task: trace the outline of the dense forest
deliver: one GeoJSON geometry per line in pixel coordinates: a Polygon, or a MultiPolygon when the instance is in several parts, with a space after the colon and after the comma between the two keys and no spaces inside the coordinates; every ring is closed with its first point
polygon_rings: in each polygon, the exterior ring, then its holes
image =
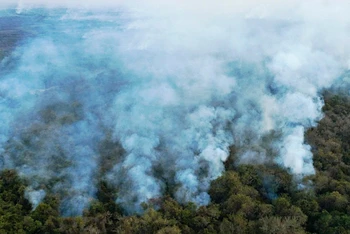
{"type": "Polygon", "coordinates": [[[169,194],[159,199],[152,200],[143,205],[145,212],[141,215],[128,215],[115,203],[117,191],[113,191],[103,180],[99,182],[96,200],[91,201],[90,208],[85,211],[82,217],[61,217],[59,211],[60,197],[49,194],[34,210],[24,194],[27,182],[12,170],[1,171],[0,179],[0,233],[156,233],[160,234],[193,233],[280,233],[322,233],[327,234],[350,233],[350,99],[347,95],[324,92],[325,105],[323,108],[324,118],[320,120],[318,126],[310,129],[305,133],[307,141],[312,147],[316,174],[303,178],[296,178],[289,171],[273,163],[261,165],[245,165],[236,163],[235,147],[231,147],[231,154],[226,163],[226,172],[220,177],[212,182],[210,190],[211,202],[208,206],[198,207],[191,203],[185,204],[179,204],[169,194]]]}

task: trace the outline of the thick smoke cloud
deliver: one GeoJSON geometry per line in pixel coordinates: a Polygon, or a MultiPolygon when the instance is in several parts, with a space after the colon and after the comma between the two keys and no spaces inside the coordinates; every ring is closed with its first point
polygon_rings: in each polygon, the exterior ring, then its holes
{"type": "Polygon", "coordinates": [[[169,190],[180,202],[192,201],[200,205],[208,204],[210,198],[207,192],[211,181],[222,174],[231,144],[236,146],[240,163],[262,163],[274,160],[295,174],[303,176],[314,173],[310,148],[304,141],[304,130],[315,125],[322,116],[320,91],[337,83],[349,68],[350,62],[348,41],[350,37],[348,12],[349,4],[345,3],[286,1],[283,6],[274,1],[237,3],[224,2],[220,3],[189,1],[166,2],[152,1],[146,4],[136,1],[106,3],[107,11],[101,2],[87,1],[81,6],[77,0],[66,3],[49,3],[23,0],[19,2],[7,2],[0,6],[7,9],[0,12],[10,21],[18,18],[26,27],[22,31],[28,31],[11,54],[2,60],[0,86],[0,144],[2,168],[15,168],[31,183],[27,193],[35,207],[48,191],[62,196],[62,212],[67,215],[79,215],[95,196],[97,180],[104,179],[118,190],[117,201],[129,212],[140,212],[142,202],[157,198],[169,190]]]}

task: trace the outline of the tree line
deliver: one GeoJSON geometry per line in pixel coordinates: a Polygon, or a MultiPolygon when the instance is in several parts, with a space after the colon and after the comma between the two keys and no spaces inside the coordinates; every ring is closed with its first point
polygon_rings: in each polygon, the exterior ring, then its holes
{"type": "Polygon", "coordinates": [[[192,233],[238,233],[279,234],[310,233],[331,234],[350,233],[350,103],[350,98],[346,95],[325,92],[324,118],[318,122],[317,127],[309,129],[305,134],[307,142],[311,145],[314,156],[315,175],[299,179],[292,176],[288,170],[272,162],[262,165],[235,165],[235,151],[233,146],[224,174],[212,182],[209,192],[212,200],[208,206],[196,207],[194,203],[180,204],[167,194],[158,199],[154,199],[143,205],[144,211],[143,215],[126,215],[122,208],[115,203],[117,193],[103,180],[99,182],[96,198],[81,217],[60,217],[60,200],[57,195],[48,194],[43,201],[33,210],[31,205],[25,197],[26,182],[13,170],[5,170],[0,173],[0,233],[110,233],[152,233],[163,234],[192,233]]]}

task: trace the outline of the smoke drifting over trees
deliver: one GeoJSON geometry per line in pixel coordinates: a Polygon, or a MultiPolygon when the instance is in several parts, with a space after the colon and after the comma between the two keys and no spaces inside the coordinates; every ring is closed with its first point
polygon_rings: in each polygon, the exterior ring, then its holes
{"type": "Polygon", "coordinates": [[[80,7],[73,0],[72,5],[53,4],[48,5],[22,1],[13,8],[5,8],[0,13],[10,24],[16,21],[23,33],[10,53],[4,57],[1,63],[0,96],[0,132],[1,168],[14,168],[31,183],[25,194],[35,206],[50,192],[62,195],[62,212],[68,215],[80,214],[96,194],[97,182],[102,179],[117,190],[117,202],[130,213],[141,211],[141,203],[158,198],[168,191],[180,202],[194,202],[199,205],[207,205],[210,201],[208,190],[211,182],[223,173],[230,146],[234,145],[239,158],[237,163],[262,164],[273,161],[288,169],[296,176],[306,176],[314,173],[311,149],[304,141],[304,130],[314,126],[321,119],[323,102],[320,93],[323,89],[346,84],[346,75],[350,61],[350,48],[345,42],[350,39],[349,22],[346,12],[350,9],[348,4],[287,2],[288,9],[277,4],[256,5],[250,2],[243,6],[232,4],[222,5],[208,4],[212,8],[200,6],[198,2],[187,3],[179,2],[179,8],[172,10],[175,3],[163,4],[140,4],[136,2],[112,4],[108,10],[93,3],[80,7]]]}

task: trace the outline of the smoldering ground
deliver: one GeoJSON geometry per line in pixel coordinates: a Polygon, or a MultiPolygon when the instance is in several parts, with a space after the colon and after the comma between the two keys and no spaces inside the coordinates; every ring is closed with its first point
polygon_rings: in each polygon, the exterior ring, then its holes
{"type": "Polygon", "coordinates": [[[310,148],[304,141],[304,130],[315,125],[322,116],[323,103],[319,92],[341,82],[349,68],[349,27],[350,17],[346,14],[350,4],[344,3],[287,1],[286,7],[271,1],[262,2],[249,1],[245,4],[224,2],[218,5],[206,0],[204,5],[195,1],[162,3],[155,1],[146,4],[135,1],[100,4],[94,1],[81,4],[74,0],[70,4],[22,1],[3,3],[2,18],[17,20],[24,36],[16,40],[15,46],[1,62],[0,97],[0,145],[2,157],[2,168],[14,168],[31,183],[27,195],[35,207],[48,192],[58,193],[63,198],[62,210],[65,215],[79,215],[95,195],[97,181],[102,178],[118,190],[117,201],[129,212],[141,212],[141,203],[161,196],[170,184],[173,195],[180,202],[192,201],[199,205],[206,205],[211,201],[207,191],[211,181],[221,175],[232,144],[238,149],[240,163],[262,163],[273,160],[300,176],[314,173],[310,148]]]}

